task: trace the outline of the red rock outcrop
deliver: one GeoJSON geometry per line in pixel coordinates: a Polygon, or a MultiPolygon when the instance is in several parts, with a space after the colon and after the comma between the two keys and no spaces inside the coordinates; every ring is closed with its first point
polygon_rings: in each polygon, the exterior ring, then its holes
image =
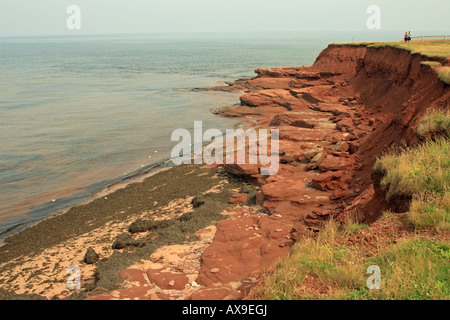
{"type": "MultiPolygon", "coordinates": [[[[373,184],[371,174],[375,157],[388,147],[397,144],[402,140],[415,142],[415,126],[426,109],[435,106],[449,106],[449,93],[448,86],[441,82],[430,68],[423,66],[421,62],[430,58],[392,47],[368,47],[364,45],[330,45],[318,57],[312,67],[292,67],[255,70],[257,77],[248,81],[257,83],[257,87],[265,89],[243,96],[242,103],[257,109],[263,106],[283,106],[285,110],[279,109],[259,113],[257,117],[261,124],[261,118],[268,117],[265,126],[278,128],[280,132],[280,158],[282,163],[294,165],[297,179],[306,179],[304,186],[297,185],[294,189],[300,194],[306,190],[308,185],[323,191],[333,191],[330,198],[350,201],[373,184]],[[307,170],[312,170],[318,173],[342,172],[345,177],[350,178],[351,185],[334,178],[330,181],[324,182],[317,178],[308,180],[307,170]]],[[[275,202],[292,201],[293,195],[292,178],[274,183],[270,178],[265,180],[258,198],[271,211],[276,207],[275,202]]],[[[377,200],[378,204],[369,210],[368,216],[376,215],[382,202],[377,200]]],[[[448,59],[436,57],[444,65],[448,65],[448,59]]],[[[282,165],[280,171],[287,170],[282,165]]]]}
{"type": "MultiPolygon", "coordinates": [[[[243,108],[249,106],[258,110],[257,122],[247,121],[256,125],[280,129],[280,170],[276,175],[266,178],[257,194],[257,202],[261,204],[273,215],[277,215],[296,232],[291,234],[291,241],[308,230],[318,231],[324,220],[333,215],[339,219],[353,210],[363,211],[367,222],[373,221],[387,205],[372,178],[372,170],[375,159],[383,150],[402,141],[415,142],[415,126],[426,109],[435,106],[448,106],[450,101],[448,86],[438,80],[432,70],[419,64],[428,58],[399,49],[358,46],[331,45],[321,53],[312,67],[297,67],[265,69],[256,69],[257,77],[248,81],[264,89],[241,97],[243,108]],[[264,112],[262,106],[276,108],[264,112]]],[[[232,265],[248,272],[248,266],[260,271],[262,255],[252,263],[232,265]]],[[[245,251],[241,248],[235,250],[228,248],[229,260],[234,255],[241,256],[245,251]]],[[[228,229],[233,235],[241,234],[240,228],[228,229]]],[[[212,282],[233,281],[231,277],[212,280],[212,282]]],[[[235,273],[235,279],[244,277],[235,273]]],[[[269,241],[263,237],[257,241],[269,241]]],[[[261,247],[259,243],[251,247],[261,247]]],[[[447,60],[439,62],[447,64],[447,60]]]]}
{"type": "MultiPolygon", "coordinates": [[[[249,90],[241,98],[241,106],[232,107],[221,115],[228,116],[241,116],[245,125],[280,129],[280,165],[277,173],[268,177],[260,176],[261,165],[224,164],[225,170],[255,183],[258,187],[256,199],[271,215],[238,206],[230,211],[228,219],[219,222],[214,240],[203,252],[196,282],[202,287],[190,295],[190,299],[236,299],[245,296],[245,287],[282,257],[288,254],[292,244],[310,230],[317,232],[329,216],[342,217],[354,210],[363,210],[367,222],[375,220],[385,205],[371,171],[376,158],[383,150],[402,141],[415,142],[415,128],[421,116],[429,107],[450,105],[450,92],[447,85],[441,82],[430,68],[420,64],[426,57],[403,50],[389,47],[378,48],[361,45],[330,45],[318,57],[313,66],[264,69],[256,69],[257,77],[242,84],[249,90]]],[[[154,271],[147,275],[149,280],[163,287],[186,285],[185,275],[169,275],[154,271]]],[[[146,290],[134,288],[120,293],[122,297],[129,297],[134,289],[138,295],[146,290]]],[[[129,269],[123,276],[135,278],[138,283],[144,280],[129,269]]],[[[229,203],[238,203],[246,201],[241,195],[234,195],[229,203]]]]}

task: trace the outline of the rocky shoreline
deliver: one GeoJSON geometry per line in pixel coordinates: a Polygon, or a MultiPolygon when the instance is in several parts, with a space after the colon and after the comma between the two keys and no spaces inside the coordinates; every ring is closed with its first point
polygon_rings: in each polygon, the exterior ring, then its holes
{"type": "Polygon", "coordinates": [[[372,172],[374,160],[385,148],[416,142],[415,127],[420,116],[430,107],[448,105],[450,98],[448,87],[441,82],[429,67],[420,63],[430,58],[395,48],[373,48],[365,46],[331,45],[319,55],[313,66],[258,69],[256,78],[244,79],[211,90],[244,91],[239,106],[225,107],[216,111],[220,116],[241,118],[246,127],[279,129],[280,165],[278,173],[268,177],[260,174],[261,165],[187,165],[173,168],[93,202],[73,209],[63,215],[50,219],[13,237],[0,250],[1,297],[64,299],[193,299],[244,299],[261,275],[270,270],[277,260],[288,255],[291,247],[301,237],[319,232],[324,222],[330,217],[340,220],[351,214],[366,224],[375,221],[385,209],[403,211],[410,199],[395,199],[387,204],[377,178],[372,172]],[[68,265],[80,265],[82,283],[81,290],[72,293],[66,287],[68,265]]]}

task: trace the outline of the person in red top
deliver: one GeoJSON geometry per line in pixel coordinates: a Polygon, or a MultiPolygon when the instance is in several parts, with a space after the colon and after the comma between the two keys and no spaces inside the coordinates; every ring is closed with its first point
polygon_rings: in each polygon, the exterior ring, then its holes
{"type": "Polygon", "coordinates": [[[405,32],[404,39],[405,43],[407,43],[409,37],[408,32],[405,32]]]}

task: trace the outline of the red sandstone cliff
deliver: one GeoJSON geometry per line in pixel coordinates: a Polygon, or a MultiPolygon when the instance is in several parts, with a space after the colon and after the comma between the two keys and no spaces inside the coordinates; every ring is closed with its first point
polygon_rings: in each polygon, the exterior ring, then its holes
{"type": "MultiPolygon", "coordinates": [[[[293,243],[307,232],[319,232],[323,222],[332,215],[338,219],[356,210],[363,213],[362,219],[366,222],[374,221],[388,206],[392,210],[401,209],[384,201],[384,196],[372,171],[376,156],[388,148],[403,143],[416,143],[415,129],[420,118],[427,109],[435,106],[446,107],[450,105],[450,88],[440,81],[432,69],[420,62],[430,59],[419,54],[411,54],[405,50],[388,47],[374,47],[343,45],[330,45],[319,56],[313,66],[264,69],[256,69],[257,77],[246,81],[240,80],[233,87],[240,87],[247,92],[241,98],[241,105],[222,110],[222,116],[242,117],[247,126],[278,128],[280,133],[280,168],[277,174],[267,177],[259,173],[260,165],[224,165],[225,170],[253,182],[258,188],[256,200],[271,214],[263,214],[255,208],[237,206],[228,212],[229,218],[219,221],[214,239],[201,255],[201,265],[196,282],[200,288],[187,299],[205,299],[243,298],[260,274],[266,271],[280,258],[287,256],[293,243]]],[[[164,280],[175,285],[180,273],[164,273],[164,280]]],[[[129,277],[134,273],[133,279],[143,278],[141,270],[124,270],[129,277]]],[[[444,65],[448,65],[448,59],[437,59],[444,65]]],[[[395,205],[403,205],[402,200],[395,205]]]]}
{"type": "MultiPolygon", "coordinates": [[[[306,167],[295,170],[308,172],[311,167],[308,157],[314,149],[321,148],[332,150],[338,141],[344,141],[350,146],[342,154],[326,161],[318,170],[327,171],[336,165],[344,169],[345,176],[350,176],[353,183],[353,196],[348,197],[349,201],[374,183],[371,177],[375,157],[388,147],[402,143],[414,143],[417,123],[427,109],[433,107],[448,107],[450,94],[447,85],[440,81],[434,71],[426,65],[421,65],[421,61],[436,60],[443,65],[449,65],[449,60],[445,58],[429,58],[420,54],[412,54],[408,51],[392,47],[369,47],[362,45],[330,45],[318,57],[312,67],[260,69],[256,70],[257,77],[249,81],[247,87],[261,89],[241,97],[242,105],[231,112],[233,116],[242,115],[247,117],[247,121],[256,125],[266,123],[280,128],[281,143],[285,159],[290,157],[298,162],[306,162],[306,167]],[[328,126],[318,120],[321,116],[328,117],[328,126]],[[320,140],[315,147],[310,142],[315,139],[320,140]],[[348,133],[346,137],[342,136],[342,132],[348,133]],[[312,114],[317,110],[322,114],[312,114]],[[329,123],[336,123],[335,127],[329,123]]],[[[367,211],[368,218],[377,214],[381,207],[376,207],[367,211]]],[[[275,178],[271,177],[266,182],[258,181],[263,185],[262,193],[275,178]]],[[[236,166],[225,166],[230,172],[237,173],[236,166]]],[[[265,194],[263,199],[269,202],[274,198],[269,194],[265,194]]],[[[274,205],[266,202],[267,208],[274,210],[274,205]]],[[[257,175],[249,175],[254,178],[262,178],[257,175]]]]}
{"type": "Polygon", "coordinates": [[[247,93],[241,97],[241,105],[225,112],[223,116],[241,116],[248,125],[279,128],[280,134],[280,171],[275,175],[267,178],[258,174],[258,166],[224,165],[227,171],[244,177],[260,186],[257,196],[257,201],[270,212],[270,216],[254,216],[251,223],[257,226],[256,237],[245,236],[239,229],[247,217],[237,214],[233,220],[224,220],[218,224],[218,237],[205,252],[198,282],[210,286],[216,284],[248,279],[265,270],[280,257],[288,254],[286,248],[309,230],[319,231],[323,221],[332,215],[338,219],[355,211],[362,212],[362,221],[369,222],[376,220],[384,210],[405,210],[408,199],[385,204],[384,196],[372,171],[376,157],[389,147],[415,143],[417,139],[415,134],[418,121],[427,109],[433,107],[448,107],[450,103],[450,88],[440,81],[432,69],[420,62],[428,60],[438,60],[444,65],[448,65],[448,59],[443,58],[433,59],[392,47],[375,47],[340,45],[330,45],[319,56],[313,66],[264,69],[255,70],[258,76],[246,82],[247,93]],[[221,272],[211,273],[211,268],[215,266],[221,258],[221,272]],[[250,252],[252,257],[252,264],[245,258],[250,252]]]}

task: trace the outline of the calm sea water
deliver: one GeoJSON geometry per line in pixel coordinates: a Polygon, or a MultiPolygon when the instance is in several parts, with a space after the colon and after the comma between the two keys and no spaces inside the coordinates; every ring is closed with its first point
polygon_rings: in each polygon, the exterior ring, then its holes
{"type": "Polygon", "coordinates": [[[0,40],[0,239],[29,225],[87,199],[110,183],[121,180],[140,170],[146,170],[156,163],[168,157],[175,143],[170,141],[172,131],[177,128],[192,129],[194,120],[202,120],[205,128],[232,128],[236,122],[211,115],[210,109],[238,103],[240,93],[206,92],[192,92],[192,88],[213,86],[242,77],[254,76],[253,70],[260,67],[311,65],[328,42],[352,40],[349,35],[335,36],[317,36],[297,33],[293,34],[228,34],[94,36],[88,37],[7,38],[0,40]]]}

